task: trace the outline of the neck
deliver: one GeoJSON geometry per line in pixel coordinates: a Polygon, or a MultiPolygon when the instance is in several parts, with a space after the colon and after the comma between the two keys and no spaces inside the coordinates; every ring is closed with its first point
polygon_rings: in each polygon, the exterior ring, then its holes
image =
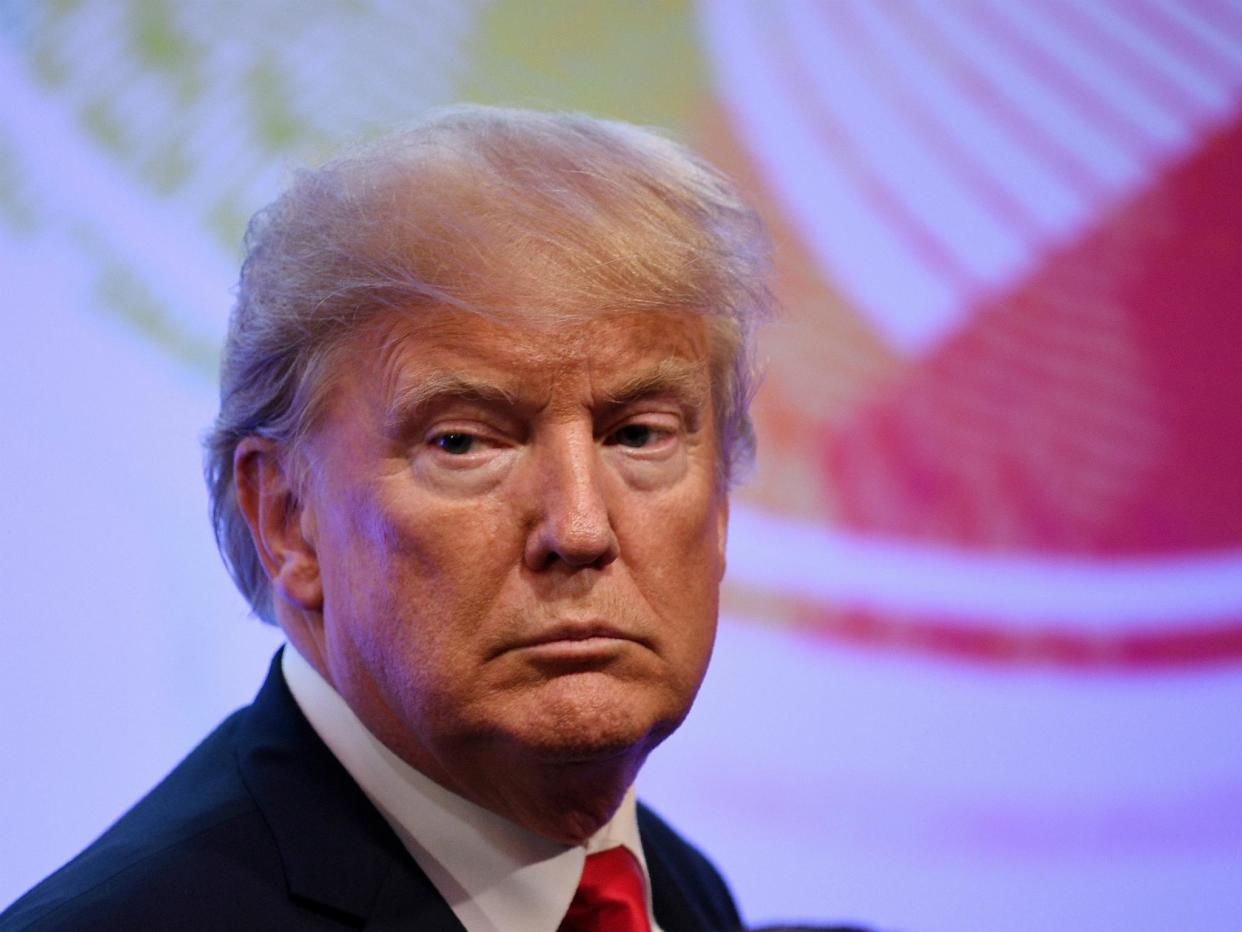
{"type": "Polygon", "coordinates": [[[504,788],[503,797],[494,794],[474,800],[535,833],[565,845],[580,845],[596,833],[612,818],[637,774],[641,760],[619,764],[615,761],[553,765],[537,769],[524,780],[516,780],[504,788]]]}
{"type": "Polygon", "coordinates": [[[351,703],[332,679],[316,644],[295,641],[298,650],[316,672],[350,707],[365,728],[402,760],[442,787],[542,837],[568,846],[583,844],[614,816],[647,756],[672,728],[654,728],[634,743],[570,757],[493,736],[462,737],[432,750],[399,725],[397,717],[384,705],[362,700],[374,698],[365,694],[351,703]]]}
{"type": "Polygon", "coordinates": [[[649,748],[641,747],[600,759],[573,762],[532,760],[523,750],[491,749],[457,758],[452,771],[420,756],[414,759],[393,749],[410,764],[447,789],[549,840],[572,846],[584,843],[612,818],[635,779],[649,748]],[[504,780],[496,780],[496,774],[504,774],[504,780]]]}

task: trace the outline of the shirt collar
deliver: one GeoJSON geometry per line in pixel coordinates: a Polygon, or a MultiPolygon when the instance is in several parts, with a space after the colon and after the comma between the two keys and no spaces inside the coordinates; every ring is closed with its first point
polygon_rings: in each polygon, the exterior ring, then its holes
{"type": "Polygon", "coordinates": [[[282,673],[297,704],[316,732],[387,820],[400,839],[469,932],[496,932],[516,928],[554,932],[564,917],[577,886],[587,853],[623,844],[637,859],[643,871],[649,915],[651,911],[650,879],[639,836],[634,788],[630,788],[612,819],[582,845],[570,847],[548,840],[445,789],[399,758],[368,731],[339,694],[292,646],[286,646],[281,661],[282,673]]]}

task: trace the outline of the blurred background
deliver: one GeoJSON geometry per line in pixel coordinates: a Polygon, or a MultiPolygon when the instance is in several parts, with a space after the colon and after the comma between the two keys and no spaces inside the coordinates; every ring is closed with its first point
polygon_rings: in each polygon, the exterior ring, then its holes
{"type": "Polygon", "coordinates": [[[644,771],[640,791],[721,864],[750,922],[851,920],[914,932],[1238,928],[1242,894],[1242,3],[1232,0],[778,0],[748,3],[203,0],[1,0],[0,5],[0,437],[0,601],[0,906],[68,858],[150,787],[226,712],[250,699],[280,638],[247,614],[213,550],[197,443],[215,411],[215,367],[248,215],[276,195],[291,167],[326,155],[336,143],[456,100],[574,109],[664,127],[735,175],[771,222],[784,315],[764,336],[771,369],[757,403],[760,465],[736,498],[718,654],[694,714],[644,771]]]}

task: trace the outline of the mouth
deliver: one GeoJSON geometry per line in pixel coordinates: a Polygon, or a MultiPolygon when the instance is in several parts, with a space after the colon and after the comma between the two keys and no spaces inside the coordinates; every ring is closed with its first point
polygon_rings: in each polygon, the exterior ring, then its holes
{"type": "Polygon", "coordinates": [[[650,646],[645,639],[607,622],[592,620],[557,623],[541,629],[508,645],[503,652],[513,651],[529,653],[548,658],[585,659],[610,656],[632,645],[650,646]]]}

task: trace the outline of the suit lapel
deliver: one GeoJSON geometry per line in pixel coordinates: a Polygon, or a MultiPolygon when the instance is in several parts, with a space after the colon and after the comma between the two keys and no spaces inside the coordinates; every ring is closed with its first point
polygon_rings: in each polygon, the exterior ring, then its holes
{"type": "Polygon", "coordinates": [[[365,922],[365,928],[379,930],[415,928],[448,932],[463,932],[462,925],[373,805],[318,737],[296,705],[279,672],[279,654],[239,733],[236,751],[243,780],[271,829],[281,856],[291,897],[328,915],[365,922]]]}
{"type": "Polygon", "coordinates": [[[670,861],[669,854],[658,835],[642,816],[644,809],[640,807],[639,827],[652,888],[653,910],[657,924],[666,932],[694,928],[695,913],[683,890],[679,873],[670,861]]]}
{"type": "Polygon", "coordinates": [[[657,924],[666,932],[736,932],[743,927],[726,886],[709,862],[668,827],[661,819],[640,803],[638,807],[639,829],[651,881],[653,910],[657,924]]]}
{"type": "MultiPolygon", "coordinates": [[[[266,821],[280,853],[290,898],[344,924],[379,932],[417,929],[421,932],[464,932],[462,925],[377,810],[319,738],[299,710],[279,672],[279,653],[261,690],[241,722],[234,749],[243,780],[266,821]]],[[[667,932],[739,928],[727,889],[704,860],[640,803],[638,814],[640,832],[652,882],[653,906],[657,922],[667,932]]]]}

